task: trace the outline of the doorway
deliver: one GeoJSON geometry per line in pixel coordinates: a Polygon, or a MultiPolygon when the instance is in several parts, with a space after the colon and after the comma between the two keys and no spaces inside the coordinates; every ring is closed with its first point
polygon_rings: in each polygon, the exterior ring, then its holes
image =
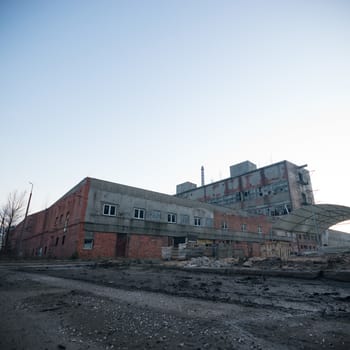
{"type": "Polygon", "coordinates": [[[116,251],[116,257],[126,257],[127,238],[127,234],[119,234],[119,232],[117,236],[116,251]]]}

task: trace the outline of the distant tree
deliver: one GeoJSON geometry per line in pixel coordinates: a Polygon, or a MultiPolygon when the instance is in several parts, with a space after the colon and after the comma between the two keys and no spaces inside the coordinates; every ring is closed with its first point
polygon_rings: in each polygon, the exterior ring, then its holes
{"type": "Polygon", "coordinates": [[[24,200],[26,192],[19,193],[17,190],[12,192],[8,195],[7,202],[0,208],[1,224],[2,229],[5,236],[5,239],[3,235],[3,246],[6,249],[9,236],[11,228],[16,225],[23,214],[24,208],[24,200]]]}

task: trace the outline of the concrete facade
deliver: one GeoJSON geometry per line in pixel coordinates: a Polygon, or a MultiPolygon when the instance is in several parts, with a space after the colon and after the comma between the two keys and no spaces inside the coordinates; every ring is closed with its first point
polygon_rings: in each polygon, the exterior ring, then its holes
{"type": "Polygon", "coordinates": [[[146,259],[161,258],[162,247],[175,246],[190,241],[195,244],[224,245],[242,256],[260,256],[260,245],[267,240],[274,240],[274,234],[271,230],[271,222],[268,217],[254,215],[224,207],[181,198],[87,177],[50,207],[43,211],[28,216],[25,228],[22,223],[17,226],[11,238],[10,244],[15,254],[29,257],[64,258],[76,257],[85,258],[109,258],[122,257],[146,259]],[[22,242],[18,243],[22,236],[22,242]]]}
{"type": "Polygon", "coordinates": [[[313,204],[314,201],[310,175],[305,165],[299,166],[287,161],[280,162],[264,167],[257,169],[253,163],[248,161],[230,167],[231,177],[226,179],[203,186],[180,191],[184,187],[177,185],[177,197],[230,207],[234,209],[239,209],[247,211],[248,213],[269,216],[276,216],[285,215],[298,208],[304,205],[313,204]]]}

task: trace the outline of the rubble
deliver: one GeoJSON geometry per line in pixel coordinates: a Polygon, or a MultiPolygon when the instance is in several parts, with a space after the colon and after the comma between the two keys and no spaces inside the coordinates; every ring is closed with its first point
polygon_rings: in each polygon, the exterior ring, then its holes
{"type": "Polygon", "coordinates": [[[210,268],[224,268],[231,267],[238,264],[239,259],[238,258],[216,259],[210,258],[205,256],[203,257],[191,258],[189,261],[185,262],[184,267],[191,268],[199,267],[210,268]]]}
{"type": "MultiPolygon", "coordinates": [[[[255,258],[246,260],[232,259],[217,260],[204,257],[178,263],[180,268],[170,270],[155,264],[143,264],[118,265],[111,261],[95,267],[53,269],[40,267],[24,272],[0,268],[0,311],[7,316],[0,321],[0,349],[24,348],[29,350],[38,348],[79,350],[124,349],[184,350],[205,349],[235,349],[239,350],[258,349],[303,349],[318,350],[324,348],[349,349],[350,341],[349,302],[350,298],[349,283],[326,280],[308,280],[245,274],[228,275],[216,272],[237,268],[249,272],[260,266],[268,271],[274,266],[290,267],[292,263],[279,260],[255,258]],[[180,264],[196,266],[183,268],[180,264]],[[252,267],[242,267],[247,262],[252,267]],[[17,336],[21,329],[21,337],[17,336]]],[[[320,267],[320,262],[308,263],[320,267]]]]}

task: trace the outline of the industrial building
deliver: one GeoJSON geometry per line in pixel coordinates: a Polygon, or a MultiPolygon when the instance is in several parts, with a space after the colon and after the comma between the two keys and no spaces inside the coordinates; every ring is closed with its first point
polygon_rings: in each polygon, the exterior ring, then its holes
{"type": "Polygon", "coordinates": [[[310,177],[305,166],[297,166],[287,161],[283,161],[257,170],[254,164],[247,162],[231,167],[231,178],[207,185],[203,182],[204,172],[202,168],[202,186],[198,188],[193,184],[187,183],[177,186],[177,195],[174,196],[87,177],[74,187],[47,209],[28,216],[12,232],[9,238],[7,250],[18,256],[53,258],[111,258],[122,257],[138,259],[157,259],[164,258],[164,252],[168,249],[178,253],[177,249],[184,248],[188,257],[194,254],[204,254],[219,257],[230,257],[273,256],[286,257],[306,251],[315,251],[323,245],[324,237],[329,239],[328,228],[341,221],[350,219],[350,208],[332,205],[314,205],[310,177]]]}
{"type": "Polygon", "coordinates": [[[204,170],[202,166],[202,182],[200,187],[190,182],[186,182],[177,186],[176,193],[177,197],[190,199],[208,203],[220,205],[247,211],[247,213],[270,216],[278,216],[288,214],[294,210],[306,205],[314,204],[314,199],[309,171],[306,169],[307,165],[299,166],[287,161],[278,162],[258,169],[256,165],[249,161],[246,161],[230,167],[230,177],[226,179],[204,185],[204,170]]]}
{"type": "Polygon", "coordinates": [[[236,253],[245,256],[260,255],[260,246],[271,233],[271,223],[263,216],[254,216],[227,208],[180,198],[173,196],[91,178],[86,178],[77,185],[49,208],[29,216],[16,229],[10,240],[11,249],[25,256],[37,256],[61,258],[77,257],[84,258],[115,257],[144,258],[161,258],[162,247],[177,246],[182,243],[191,242],[195,245],[222,244],[230,245],[236,253]]]}

